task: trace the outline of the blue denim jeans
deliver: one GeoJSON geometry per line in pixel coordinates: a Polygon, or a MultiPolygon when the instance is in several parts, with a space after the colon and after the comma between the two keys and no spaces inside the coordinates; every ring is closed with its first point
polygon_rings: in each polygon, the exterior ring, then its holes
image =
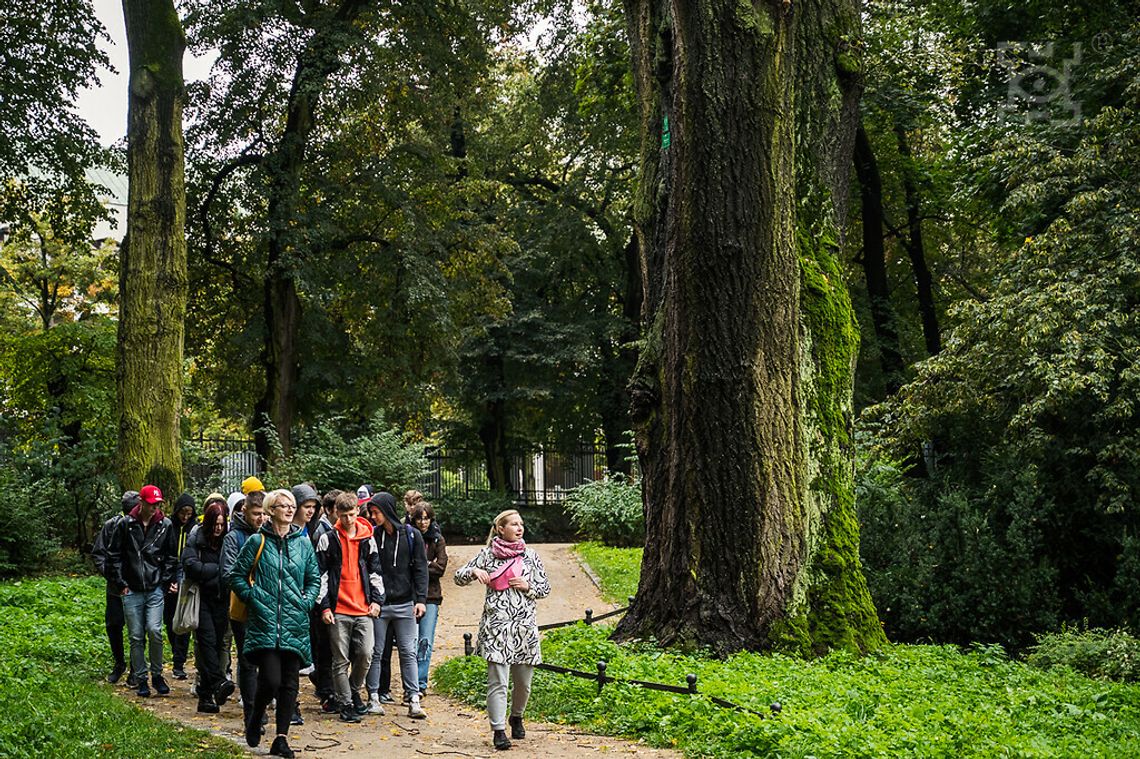
{"type": "Polygon", "coordinates": [[[148,592],[133,591],[122,597],[123,609],[127,624],[130,647],[130,670],[140,681],[147,676],[147,658],[145,648],[149,641],[149,656],[150,674],[161,675],[163,668],[163,641],[162,636],[164,597],[162,588],[156,588],[148,592]]]}
{"type": "Polygon", "coordinates": [[[418,622],[417,666],[418,670],[419,690],[421,694],[426,692],[429,668],[433,651],[435,630],[437,625],[440,604],[427,603],[425,613],[418,622]]]}

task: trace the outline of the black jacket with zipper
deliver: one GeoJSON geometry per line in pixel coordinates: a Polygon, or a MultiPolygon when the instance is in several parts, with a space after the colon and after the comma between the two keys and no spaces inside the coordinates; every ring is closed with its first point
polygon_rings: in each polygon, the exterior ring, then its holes
{"type": "Polygon", "coordinates": [[[123,588],[129,588],[131,592],[147,592],[160,587],[164,590],[176,579],[177,558],[172,541],[173,527],[169,519],[156,512],[149,525],[144,528],[138,518],[139,510],[137,506],[132,512],[124,517],[115,528],[107,554],[107,575],[115,590],[121,592],[123,588]]]}

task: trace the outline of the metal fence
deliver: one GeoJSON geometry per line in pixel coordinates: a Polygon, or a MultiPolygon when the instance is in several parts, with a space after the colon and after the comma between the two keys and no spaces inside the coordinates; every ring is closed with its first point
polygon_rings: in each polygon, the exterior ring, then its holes
{"type": "Polygon", "coordinates": [[[198,489],[229,493],[239,489],[241,481],[251,475],[259,474],[263,468],[255,449],[255,442],[252,438],[224,437],[206,437],[201,434],[188,440],[193,454],[187,464],[187,481],[189,486],[198,489]]]}
{"type": "MultiPolygon", "coordinates": [[[[514,493],[516,505],[536,506],[561,503],[567,497],[568,491],[590,480],[600,479],[606,470],[605,446],[585,444],[568,451],[561,451],[552,447],[510,454],[507,475],[510,490],[514,493]]],[[[420,482],[419,488],[429,499],[448,498],[468,498],[490,492],[486,463],[481,451],[437,449],[427,450],[428,472],[420,482]]]]}

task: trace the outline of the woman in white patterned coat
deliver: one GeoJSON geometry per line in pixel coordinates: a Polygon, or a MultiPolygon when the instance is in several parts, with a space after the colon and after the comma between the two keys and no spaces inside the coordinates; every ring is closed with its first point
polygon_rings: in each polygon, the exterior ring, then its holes
{"type": "Polygon", "coordinates": [[[525,545],[523,519],[517,510],[507,510],[495,517],[486,547],[455,573],[455,584],[462,586],[476,580],[487,587],[484,608],[479,628],[476,654],[485,658],[488,664],[487,705],[495,749],[509,749],[512,741],[506,736],[507,680],[513,681],[510,720],[511,738],[520,739],[526,737],[522,718],[531,689],[534,666],[542,661],[536,614],[536,600],[548,596],[550,588],[543,565],[537,553],[525,545]]]}

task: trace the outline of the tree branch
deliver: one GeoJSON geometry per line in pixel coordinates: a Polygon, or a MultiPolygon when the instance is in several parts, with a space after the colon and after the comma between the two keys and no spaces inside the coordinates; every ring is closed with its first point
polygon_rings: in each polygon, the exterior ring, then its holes
{"type": "Polygon", "coordinates": [[[199,209],[199,217],[204,236],[203,258],[208,262],[229,272],[233,281],[235,291],[238,290],[242,281],[251,281],[250,277],[236,268],[232,263],[217,258],[214,253],[214,239],[209,214],[210,208],[219,192],[224,181],[233,173],[240,168],[259,164],[263,158],[260,154],[248,152],[248,147],[236,158],[225,165],[215,174],[210,188],[199,209]]]}

